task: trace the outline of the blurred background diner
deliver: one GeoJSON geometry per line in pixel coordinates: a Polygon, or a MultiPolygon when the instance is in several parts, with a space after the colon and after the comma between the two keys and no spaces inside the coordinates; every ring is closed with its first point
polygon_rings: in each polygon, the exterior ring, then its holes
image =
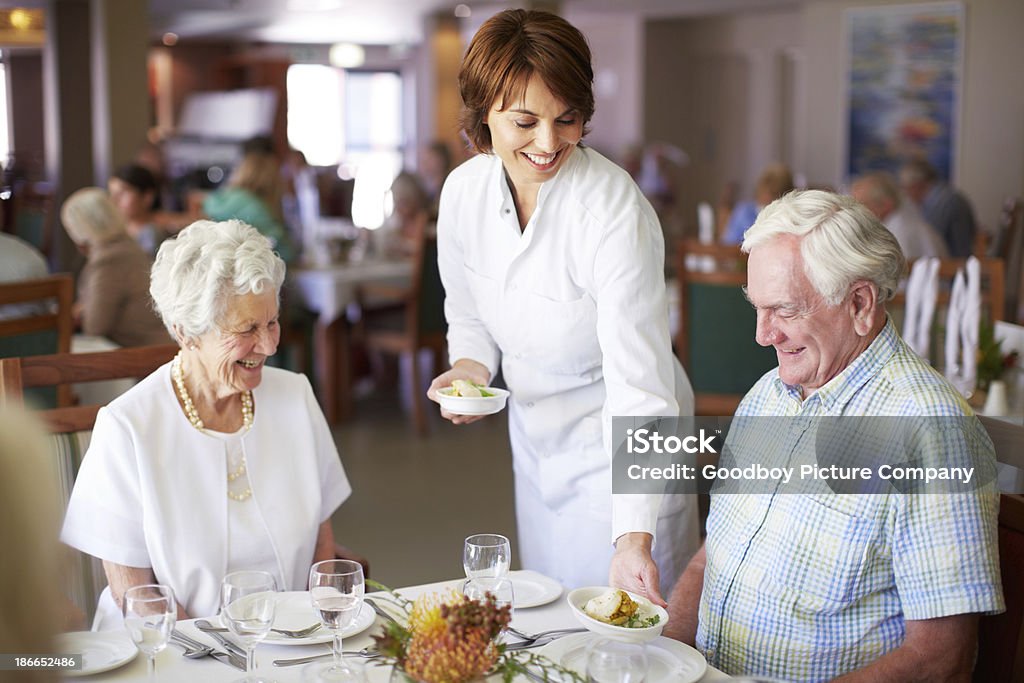
{"type": "MultiPolygon", "coordinates": [[[[1015,85],[1024,55],[1024,4],[1017,0],[967,0],[935,3],[898,0],[574,0],[458,3],[433,0],[351,3],[327,1],[29,0],[0,8],[0,326],[8,312],[31,313],[35,322],[0,328],[0,357],[28,355],[14,337],[29,335],[34,353],[66,352],[73,306],[61,304],[61,287],[79,287],[69,300],[88,302],[95,250],[64,206],[79,192],[102,193],[134,255],[116,284],[136,284],[145,259],[197,218],[251,222],[287,263],[276,365],[307,375],[353,486],[353,496],[331,518],[335,533],[373,559],[375,577],[394,586],[452,577],[463,536],[486,529],[516,538],[509,435],[502,418],[455,429],[423,400],[430,379],[447,365],[442,291],[432,239],[439,191],[449,172],[472,155],[459,123],[458,68],[470,39],[487,19],[509,6],[555,10],[586,35],[593,57],[595,110],[584,144],[630,171],[658,214],[665,237],[670,321],[675,350],[695,387],[697,413],[727,415],[776,358],[753,341],[755,314],[742,296],[747,259],[736,246],[764,203],[791,188],[832,188],[854,194],[889,224],[905,212],[921,218],[940,243],[914,248],[891,226],[920,273],[890,307],[894,319],[912,318],[919,350],[938,370],[955,376],[978,411],[1003,387],[1008,400],[991,411],[1024,417],[1024,373],[1010,355],[1024,351],[1024,217],[1024,90],[1015,85]],[[18,291],[46,278],[45,296],[15,301],[18,291]],[[864,178],[886,179],[862,195],[864,178]]],[[[156,330],[152,335],[82,324],[112,345],[129,346],[167,335],[142,292],[123,322],[156,330]]],[[[69,404],[89,403],[73,391],[69,404]]]]}

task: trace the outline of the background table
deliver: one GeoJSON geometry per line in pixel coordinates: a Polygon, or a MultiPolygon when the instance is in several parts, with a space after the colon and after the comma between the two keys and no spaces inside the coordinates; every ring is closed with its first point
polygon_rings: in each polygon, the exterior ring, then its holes
{"type": "MultiPolygon", "coordinates": [[[[244,676],[240,671],[210,658],[193,660],[184,658],[179,647],[170,644],[157,658],[157,677],[159,681],[201,681],[214,683],[235,681],[244,676]]],[[[273,667],[272,660],[282,658],[294,658],[330,652],[330,644],[291,646],[261,644],[257,649],[258,672],[264,677],[284,683],[301,681],[303,666],[273,667]]],[[[527,632],[535,632],[549,628],[572,627],[579,625],[565,600],[565,592],[548,605],[516,610],[512,625],[527,632]]],[[[128,664],[109,672],[78,679],[84,681],[146,682],[146,661],[141,654],[128,664]]],[[[375,623],[363,633],[344,639],[344,651],[354,651],[373,644],[370,636],[381,632],[383,620],[378,616],[375,623]]],[[[428,592],[439,592],[462,585],[460,580],[410,587],[398,591],[409,600],[428,592]]],[[[366,659],[366,679],[370,683],[388,683],[390,667],[374,666],[374,659],[366,659]]],[[[210,638],[195,628],[192,621],[178,623],[178,628],[188,635],[207,644],[216,645],[210,638]]],[[[699,683],[711,683],[730,680],[729,676],[711,666],[699,683]]],[[[369,597],[387,596],[381,592],[369,597]]]]}
{"type": "Polygon", "coordinates": [[[345,313],[348,306],[355,301],[358,288],[366,284],[380,284],[409,287],[413,268],[411,261],[366,261],[355,263],[342,263],[321,267],[302,268],[289,273],[288,290],[308,308],[318,314],[314,332],[314,362],[317,390],[322,408],[329,423],[333,424],[347,417],[351,409],[351,386],[347,323],[345,313]]]}

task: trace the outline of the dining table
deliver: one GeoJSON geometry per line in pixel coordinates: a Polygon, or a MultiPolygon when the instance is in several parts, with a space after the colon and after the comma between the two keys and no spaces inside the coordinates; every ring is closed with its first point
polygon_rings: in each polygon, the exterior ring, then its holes
{"type": "MultiPolygon", "coordinates": [[[[158,681],[206,681],[213,683],[236,681],[244,676],[241,671],[225,663],[209,657],[191,659],[184,657],[182,649],[174,645],[169,646],[156,655],[156,676],[158,681]]],[[[309,665],[275,666],[273,660],[290,659],[331,652],[331,643],[282,645],[263,642],[256,647],[257,674],[265,679],[286,683],[303,681],[303,670],[309,665]]],[[[563,589],[556,597],[548,596],[549,602],[529,608],[516,607],[510,626],[529,634],[548,629],[580,627],[566,599],[567,591],[563,589]]],[[[114,669],[68,680],[116,682],[121,683],[145,683],[147,679],[146,657],[140,654],[130,661],[114,669]]],[[[374,615],[374,621],[365,631],[344,639],[343,648],[346,652],[375,648],[371,635],[382,633],[385,622],[381,616],[374,615]]],[[[409,600],[428,593],[443,593],[459,589],[465,580],[459,579],[397,589],[396,593],[409,600]]],[[[365,679],[367,683],[387,683],[391,676],[391,667],[374,658],[356,658],[365,663],[365,679]]],[[[177,622],[176,629],[190,637],[212,646],[220,647],[210,636],[197,628],[195,619],[177,622]]],[[[712,683],[731,680],[730,676],[708,665],[703,675],[693,683],[712,683]]],[[[390,594],[383,592],[373,592],[366,596],[396,615],[390,594]]],[[[514,583],[520,577],[529,578],[537,573],[512,571],[510,575],[514,583]]],[[[528,681],[527,677],[519,676],[516,681],[528,681]]],[[[535,653],[543,648],[528,650],[535,653]]],[[[500,681],[500,676],[494,676],[495,681],[500,681]]],[[[547,582],[556,583],[543,576],[547,582]]]]}
{"type": "Polygon", "coordinates": [[[348,307],[356,301],[360,287],[364,285],[402,287],[409,287],[414,265],[408,260],[369,260],[304,265],[289,273],[286,292],[318,315],[314,327],[313,345],[315,389],[326,417],[331,425],[347,418],[352,409],[351,378],[348,325],[346,314],[348,307]]]}

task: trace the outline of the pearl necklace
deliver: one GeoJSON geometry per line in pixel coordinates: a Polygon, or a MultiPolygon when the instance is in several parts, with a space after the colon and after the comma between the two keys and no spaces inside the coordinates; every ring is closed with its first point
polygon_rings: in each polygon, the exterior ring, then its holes
{"type": "MultiPolygon", "coordinates": [[[[201,432],[206,433],[206,428],[196,409],[184,383],[183,374],[181,367],[181,351],[175,356],[172,366],[172,378],[187,417],[192,425],[201,432]]],[[[251,390],[241,394],[241,406],[243,423],[242,432],[247,431],[251,428],[253,421],[253,402],[251,390]]],[[[228,485],[247,474],[244,459],[235,470],[227,474],[228,485]]],[[[232,492],[229,487],[227,494],[230,499],[241,502],[251,497],[252,492],[250,487],[246,487],[244,491],[237,493],[232,492]]]]}

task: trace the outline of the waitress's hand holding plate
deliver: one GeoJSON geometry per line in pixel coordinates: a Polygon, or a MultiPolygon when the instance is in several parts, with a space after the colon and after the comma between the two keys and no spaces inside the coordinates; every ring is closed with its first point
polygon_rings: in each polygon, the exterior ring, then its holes
{"type": "Polygon", "coordinates": [[[489,370],[482,363],[469,359],[458,359],[452,368],[434,379],[428,391],[428,398],[440,404],[442,417],[450,420],[455,424],[465,424],[478,420],[483,416],[500,412],[505,406],[509,392],[505,390],[487,386],[490,376],[489,370]]]}

